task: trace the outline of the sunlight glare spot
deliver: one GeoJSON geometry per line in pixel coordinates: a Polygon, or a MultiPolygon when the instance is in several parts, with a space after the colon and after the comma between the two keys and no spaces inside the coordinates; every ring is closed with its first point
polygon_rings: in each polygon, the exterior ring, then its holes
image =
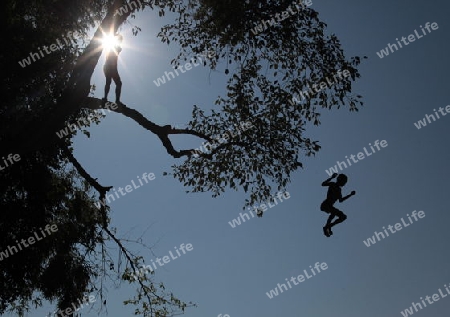
{"type": "Polygon", "coordinates": [[[115,48],[115,46],[119,45],[119,43],[116,37],[110,34],[103,34],[102,43],[103,48],[108,49],[106,50],[111,50],[115,48]]]}

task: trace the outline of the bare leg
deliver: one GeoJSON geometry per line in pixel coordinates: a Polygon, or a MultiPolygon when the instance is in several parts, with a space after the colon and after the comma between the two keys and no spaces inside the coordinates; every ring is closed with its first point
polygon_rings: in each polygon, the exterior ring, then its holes
{"type": "Polygon", "coordinates": [[[122,82],[120,77],[117,71],[117,69],[112,77],[112,78],[114,81],[116,87],[115,89],[116,99],[116,103],[119,104],[120,102],[121,90],[122,86],[122,82]]]}
{"type": "Polygon", "coordinates": [[[331,236],[334,233],[331,230],[331,223],[333,219],[335,216],[334,214],[330,214],[330,215],[324,228],[324,232],[327,237],[331,236]]]}
{"type": "Polygon", "coordinates": [[[119,79],[116,83],[116,87],[115,91],[116,97],[116,103],[120,103],[120,99],[121,93],[122,81],[121,83],[120,77],[119,79]]]}
{"type": "Polygon", "coordinates": [[[107,77],[106,80],[106,82],[104,92],[104,99],[107,100],[107,97],[109,93],[111,84],[111,77],[107,77]]]}
{"type": "Polygon", "coordinates": [[[347,218],[347,216],[341,212],[340,213],[336,215],[330,216],[327,222],[327,224],[325,228],[324,226],[324,231],[326,227],[329,235],[332,235],[333,233],[331,230],[331,228],[337,224],[338,224],[346,220],[347,218]],[[331,221],[334,216],[338,217],[332,224],[331,221]]]}
{"type": "Polygon", "coordinates": [[[337,218],[332,224],[330,220],[330,222],[329,226],[327,222],[327,225],[330,227],[332,227],[336,225],[337,224],[341,223],[347,219],[347,216],[344,214],[338,216],[338,220],[337,218]]]}
{"type": "Polygon", "coordinates": [[[333,218],[334,220],[335,215],[333,214],[331,214],[328,219],[326,225],[326,227],[330,227],[333,225],[331,225],[333,218]]]}

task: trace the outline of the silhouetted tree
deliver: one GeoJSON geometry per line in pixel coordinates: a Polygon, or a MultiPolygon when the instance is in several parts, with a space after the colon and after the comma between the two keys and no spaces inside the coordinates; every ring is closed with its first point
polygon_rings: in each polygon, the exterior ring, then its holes
{"type": "MultiPolygon", "coordinates": [[[[15,0],[6,0],[3,4],[3,30],[8,36],[8,47],[0,53],[2,72],[2,102],[0,106],[0,158],[12,153],[20,155],[20,160],[0,172],[0,251],[16,244],[16,240],[28,237],[48,224],[57,224],[58,230],[52,236],[0,261],[0,314],[11,309],[21,314],[31,304],[40,305],[44,299],[57,301],[59,308],[65,309],[88,293],[103,290],[96,283],[115,271],[122,280],[133,282],[130,274],[143,260],[128,251],[109,225],[109,206],[95,207],[93,202],[103,198],[111,186],[104,186],[73,157],[71,137],[77,132],[71,131],[68,137],[60,139],[55,133],[69,124],[81,123],[87,136],[90,122],[98,123],[102,118],[91,119],[95,109],[101,109],[101,100],[91,97],[91,77],[101,55],[101,30],[114,30],[140,11],[139,7],[121,15],[115,14],[116,10],[133,1],[119,0],[38,0],[28,3],[15,0]],[[109,240],[117,244],[127,264],[125,269],[118,268],[104,249],[109,240]],[[69,32],[79,32],[76,36],[50,54],[39,52],[69,32]],[[38,53],[42,56],[24,68],[18,62],[31,53],[38,53]],[[91,27],[97,31],[92,39],[85,37],[91,27]]],[[[174,22],[163,27],[158,36],[164,43],[177,42],[181,47],[179,55],[172,62],[175,66],[206,51],[215,52],[211,58],[204,60],[204,65],[228,75],[227,94],[218,98],[209,114],[197,106],[193,106],[192,117],[185,129],[157,125],[127,105],[119,105],[115,111],[128,117],[159,138],[170,156],[185,159],[173,168],[172,175],[192,191],[210,191],[216,197],[227,188],[242,189],[250,195],[244,207],[272,196],[272,186],[282,191],[290,179],[291,173],[301,167],[300,156],[315,154],[320,148],[319,143],[304,136],[306,121],[319,125],[320,109],[346,106],[356,111],[360,96],[352,96],[352,83],[358,76],[359,56],[347,60],[336,36],[325,34],[326,24],[320,21],[314,8],[305,8],[281,22],[277,22],[265,29],[258,26],[262,21],[269,20],[293,4],[289,1],[228,0],[224,1],[200,0],[141,1],[146,9],[158,10],[161,17],[168,11],[177,14],[174,22]],[[193,135],[212,144],[210,152],[199,152],[193,149],[174,149],[170,137],[174,134],[193,135]],[[301,99],[298,94],[346,69],[350,75],[301,99]],[[249,120],[253,127],[218,144],[217,137],[249,120]]],[[[126,302],[137,305],[136,312],[148,316],[170,316],[190,306],[164,290],[164,285],[155,283],[152,276],[138,279],[137,296],[126,302]]],[[[134,27],[133,32],[136,36],[141,29],[134,27]]]]}

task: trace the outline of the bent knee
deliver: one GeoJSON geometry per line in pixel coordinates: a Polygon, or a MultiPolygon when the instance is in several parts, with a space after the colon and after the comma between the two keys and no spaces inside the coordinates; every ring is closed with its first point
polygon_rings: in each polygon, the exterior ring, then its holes
{"type": "Polygon", "coordinates": [[[347,215],[343,214],[339,217],[342,221],[345,221],[347,219],[347,215]]]}

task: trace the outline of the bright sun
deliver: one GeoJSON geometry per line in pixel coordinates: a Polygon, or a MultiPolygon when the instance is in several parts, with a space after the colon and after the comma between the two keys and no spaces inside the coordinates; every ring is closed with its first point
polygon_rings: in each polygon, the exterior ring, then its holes
{"type": "Polygon", "coordinates": [[[115,46],[119,45],[119,43],[116,37],[110,34],[103,34],[102,43],[103,48],[108,49],[106,50],[111,50],[115,48],[115,46]]]}

